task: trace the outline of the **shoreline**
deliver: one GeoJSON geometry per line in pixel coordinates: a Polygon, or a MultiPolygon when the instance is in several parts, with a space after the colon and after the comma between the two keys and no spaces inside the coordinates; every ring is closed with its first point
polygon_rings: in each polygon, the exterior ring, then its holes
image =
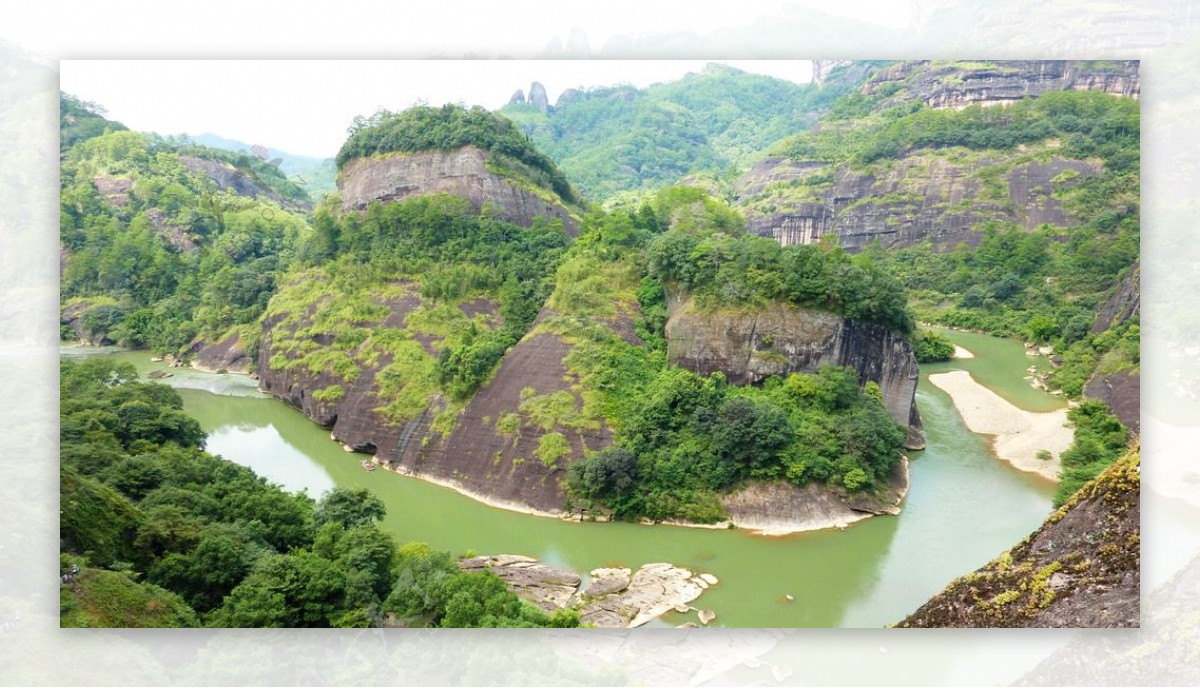
{"type": "Polygon", "coordinates": [[[929,382],[949,395],[956,410],[969,430],[974,433],[991,436],[992,453],[1018,470],[1035,474],[1050,481],[1059,482],[1061,468],[1061,453],[1071,446],[1074,436],[1073,429],[1067,427],[1067,409],[1063,408],[1048,412],[1034,412],[1021,409],[978,382],[966,371],[960,370],[929,374],[929,382]],[[1041,459],[1036,456],[1041,451],[1049,451],[1053,456],[1049,459],[1041,459]]]}
{"type": "MultiPolygon", "coordinates": [[[[671,519],[656,522],[645,520],[630,523],[645,526],[667,526],[716,530],[739,530],[755,536],[780,537],[799,533],[833,529],[842,530],[858,522],[880,515],[897,515],[909,489],[909,459],[902,455],[901,469],[903,478],[903,485],[897,498],[889,508],[875,513],[857,510],[845,505],[845,513],[823,521],[778,521],[768,524],[754,525],[744,522],[740,525],[736,519],[728,519],[712,524],[700,523],[671,519]]],[[[402,470],[379,461],[372,455],[367,455],[372,464],[395,474],[424,481],[453,491],[490,507],[537,517],[552,518],[565,523],[610,523],[611,518],[581,520],[572,513],[545,511],[515,502],[500,500],[473,492],[463,487],[457,481],[402,470]]]]}

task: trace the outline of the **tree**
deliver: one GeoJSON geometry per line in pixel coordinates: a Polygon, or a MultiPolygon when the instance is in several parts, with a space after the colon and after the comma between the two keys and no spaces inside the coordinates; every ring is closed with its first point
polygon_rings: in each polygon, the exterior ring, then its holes
{"type": "Polygon", "coordinates": [[[386,508],[382,501],[365,488],[355,489],[335,488],[324,495],[318,503],[313,515],[313,525],[318,528],[330,523],[335,523],[346,529],[370,525],[383,519],[386,513],[386,508]]]}

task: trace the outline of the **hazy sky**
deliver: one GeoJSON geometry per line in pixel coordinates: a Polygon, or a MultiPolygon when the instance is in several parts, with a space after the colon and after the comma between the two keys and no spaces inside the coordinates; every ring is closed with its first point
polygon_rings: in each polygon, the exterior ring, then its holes
{"type": "MultiPolygon", "coordinates": [[[[630,83],[639,86],[681,78],[689,72],[701,71],[709,61],[537,60],[405,60],[377,61],[180,60],[73,60],[60,63],[61,90],[106,107],[108,116],[138,131],[196,135],[208,132],[293,153],[321,157],[333,156],[344,140],[347,128],[356,115],[368,115],[381,108],[399,110],[421,101],[436,105],[455,101],[495,109],[506,103],[517,88],[528,94],[531,81],[538,80],[546,87],[551,104],[564,89],[630,83]]],[[[811,61],[769,61],[718,60],[745,71],[766,74],[798,83],[810,82],[811,61]]]]}

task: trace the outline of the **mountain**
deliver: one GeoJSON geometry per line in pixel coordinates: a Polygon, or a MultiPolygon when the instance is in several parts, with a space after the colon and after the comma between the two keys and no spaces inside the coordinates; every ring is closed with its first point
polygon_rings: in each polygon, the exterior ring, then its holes
{"type": "MultiPolygon", "coordinates": [[[[293,154],[267,146],[263,154],[271,165],[278,159],[278,167],[290,181],[302,187],[313,200],[318,200],[334,190],[335,186],[335,166],[332,158],[319,158],[293,154]]],[[[195,143],[212,148],[234,152],[251,154],[254,149],[254,145],[210,133],[206,133],[192,138],[195,143]]]]}
{"type": "Polygon", "coordinates": [[[96,344],[113,343],[187,356],[219,341],[244,356],[257,338],[257,328],[245,328],[258,319],[275,286],[275,280],[309,230],[303,216],[311,206],[307,195],[277,169],[248,155],[225,152],[176,139],[128,131],[107,121],[91,105],[62,96],[63,141],[72,141],[64,152],[61,167],[60,216],[61,317],[63,337],[96,344]]]}
{"type": "MultiPolygon", "coordinates": [[[[830,514],[805,527],[824,527],[892,509],[908,483],[899,454],[913,413],[913,354],[903,337],[911,324],[898,285],[841,252],[790,248],[745,233],[739,215],[702,189],[683,187],[661,191],[635,212],[583,209],[565,175],[508,120],[479,109],[421,107],[360,119],[339,154],[339,192],[325,199],[313,218],[316,238],[308,259],[283,279],[262,320],[259,372],[263,389],[299,408],[350,449],[371,453],[385,467],[452,486],[488,503],[548,514],[561,514],[579,505],[614,517],[738,522],[744,513],[762,521],[741,488],[770,482],[788,503],[822,499],[830,514]],[[665,347],[671,300],[687,297],[696,332],[714,308],[731,307],[746,312],[793,310],[792,320],[824,319],[859,346],[839,346],[835,336],[826,355],[785,359],[792,342],[763,335],[735,346],[752,346],[767,367],[750,379],[732,364],[698,369],[665,347]],[[800,284],[784,290],[786,266],[803,262],[810,278],[829,277],[830,287],[816,294],[800,284]],[[809,434],[844,426],[816,450],[786,428],[806,421],[809,434]],[[748,385],[772,373],[796,387],[761,389],[748,385]],[[762,289],[749,276],[773,274],[781,288],[762,289]],[[645,422],[664,413],[684,414],[656,430],[645,422]],[[723,271],[710,271],[711,249],[726,256],[723,271]],[[850,293],[858,281],[874,285],[866,298],[850,293]],[[846,446],[871,447],[846,460],[846,446]]],[[[729,335],[714,331],[702,335],[710,343],[729,335]]]]}
{"type": "Polygon", "coordinates": [[[912,61],[873,68],[859,88],[836,100],[815,127],[781,142],[734,185],[735,205],[746,214],[749,231],[788,245],[834,240],[848,250],[862,252],[901,280],[919,320],[1015,337],[1053,349],[1057,368],[1043,382],[1071,398],[1086,396],[1104,399],[1128,427],[1137,428],[1139,363],[1138,288],[1139,198],[1139,63],[1132,61],[912,61]]]}
{"type": "Polygon", "coordinates": [[[701,173],[714,178],[724,177],[729,170],[739,171],[771,144],[810,125],[823,108],[849,88],[862,70],[839,70],[822,87],[810,86],[746,72],[712,63],[701,72],[690,74],[679,80],[638,89],[629,85],[565,90],[553,106],[533,97],[535,92],[545,93],[536,81],[527,101],[515,99],[497,112],[516,122],[588,197],[601,202],[620,192],[647,190],[679,182],[687,176],[701,173]]]}

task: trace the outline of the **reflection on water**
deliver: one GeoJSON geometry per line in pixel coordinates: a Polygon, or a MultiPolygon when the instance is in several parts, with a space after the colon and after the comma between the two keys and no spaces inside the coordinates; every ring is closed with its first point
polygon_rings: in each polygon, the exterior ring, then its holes
{"type": "MultiPolygon", "coordinates": [[[[307,489],[314,497],[333,485],[370,488],[388,507],[384,526],[403,541],[420,540],[457,554],[468,552],[525,554],[585,574],[593,568],[612,566],[636,567],[661,560],[716,575],[721,582],[704,593],[698,605],[717,611],[716,625],[773,627],[880,626],[900,620],[954,578],[982,565],[1035,529],[1050,510],[1050,486],[1014,470],[989,456],[983,439],[965,430],[946,395],[922,380],[918,400],[926,425],[927,450],[912,453],[912,486],[901,516],[872,518],[842,530],[812,532],[783,537],[762,537],[739,531],[607,523],[570,523],[495,509],[441,487],[384,471],[367,472],[322,429],[285,404],[258,394],[244,394],[245,376],[211,376],[207,378],[240,378],[242,385],[233,397],[202,388],[180,389],[186,408],[209,434],[208,450],[243,464],[290,490],[307,489]]],[[[141,353],[116,354],[148,370],[148,357],[141,353]]],[[[190,374],[165,379],[171,385],[193,384],[190,374]]],[[[664,618],[669,625],[695,619],[671,613],[664,618]]],[[[988,359],[978,351],[975,365],[988,359]]]]}

